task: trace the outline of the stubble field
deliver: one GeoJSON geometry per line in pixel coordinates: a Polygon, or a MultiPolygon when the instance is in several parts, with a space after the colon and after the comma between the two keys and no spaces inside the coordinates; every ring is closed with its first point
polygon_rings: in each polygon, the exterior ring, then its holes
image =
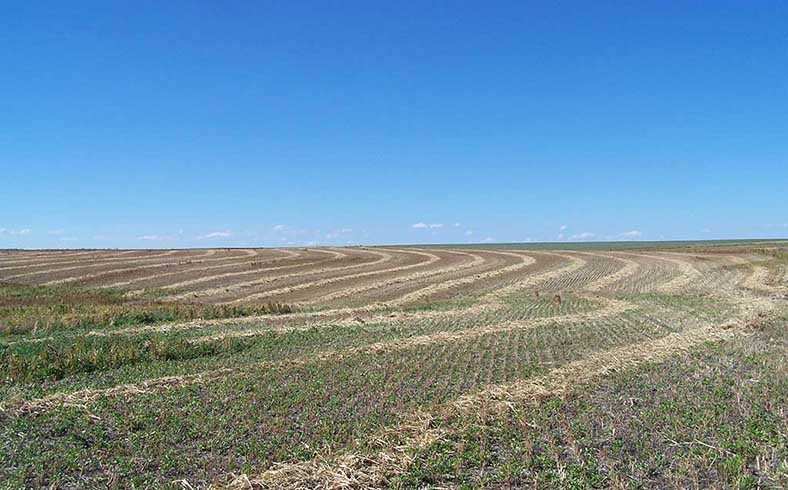
{"type": "Polygon", "coordinates": [[[782,243],[606,250],[499,247],[355,247],[349,248],[78,251],[0,251],[0,483],[10,488],[544,488],[783,488],[788,482],[788,248],[782,243]]]}

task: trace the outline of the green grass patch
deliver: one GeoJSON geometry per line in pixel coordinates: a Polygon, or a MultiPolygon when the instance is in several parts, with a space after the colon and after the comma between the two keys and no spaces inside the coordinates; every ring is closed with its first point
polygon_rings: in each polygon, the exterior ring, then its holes
{"type": "Polygon", "coordinates": [[[394,477],[393,488],[420,488],[432,486],[452,486],[462,488],[710,488],[723,489],[780,488],[788,483],[788,412],[788,321],[784,319],[769,325],[749,338],[703,349],[692,354],[609,377],[590,389],[581,387],[566,398],[547,398],[533,406],[521,406],[503,413],[448,414],[442,423],[451,428],[450,436],[416,454],[414,463],[405,474],[394,477]]]}
{"type": "Polygon", "coordinates": [[[48,334],[54,331],[67,330],[106,329],[175,321],[199,319],[234,318],[263,314],[285,314],[294,311],[289,305],[278,303],[268,303],[256,305],[221,305],[178,303],[146,300],[142,301],[126,298],[120,291],[54,286],[28,286],[4,285],[0,288],[0,333],[8,335],[29,335],[48,334]]]}

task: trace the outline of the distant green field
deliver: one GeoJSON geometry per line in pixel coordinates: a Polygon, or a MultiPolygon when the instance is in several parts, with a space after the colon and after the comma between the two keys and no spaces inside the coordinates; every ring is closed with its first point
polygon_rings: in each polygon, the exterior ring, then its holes
{"type": "Polygon", "coordinates": [[[747,245],[784,244],[788,243],[788,239],[733,239],[729,240],[663,241],[609,241],[587,242],[540,242],[518,243],[487,243],[465,244],[439,244],[417,245],[420,247],[449,248],[479,248],[502,249],[543,250],[603,250],[662,249],[692,247],[705,247],[726,246],[747,245]]]}

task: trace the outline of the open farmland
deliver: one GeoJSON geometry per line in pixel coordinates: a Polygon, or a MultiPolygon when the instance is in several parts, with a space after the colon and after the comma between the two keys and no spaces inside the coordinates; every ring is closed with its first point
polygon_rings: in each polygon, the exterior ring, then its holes
{"type": "Polygon", "coordinates": [[[779,488],[788,484],[788,253],[785,243],[737,243],[666,248],[560,249],[545,247],[391,247],[90,251],[0,251],[0,479],[7,487],[340,488],[779,488]]]}

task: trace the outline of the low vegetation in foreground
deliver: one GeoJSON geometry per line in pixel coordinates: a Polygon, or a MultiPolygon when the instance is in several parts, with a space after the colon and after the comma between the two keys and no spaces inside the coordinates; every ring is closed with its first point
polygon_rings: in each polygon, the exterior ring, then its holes
{"type": "Polygon", "coordinates": [[[788,316],[760,324],[749,336],[729,342],[704,344],[688,354],[675,356],[661,362],[647,362],[640,368],[611,373],[560,396],[546,395],[504,410],[483,410],[473,413],[445,412],[437,423],[450,427],[449,435],[412,454],[413,461],[402,474],[391,477],[392,488],[710,488],[729,489],[783,488],[788,481],[788,316]]]}
{"type": "Polygon", "coordinates": [[[268,488],[272,489],[421,488],[782,488],[788,485],[788,255],[782,245],[722,244],[716,247],[645,250],[397,249],[198,251],[169,254],[109,252],[79,255],[2,256],[0,268],[0,298],[0,488],[268,488]]]}
{"type": "Polygon", "coordinates": [[[25,334],[36,335],[49,335],[64,330],[83,330],[108,329],[158,323],[202,319],[235,318],[255,315],[293,313],[293,308],[287,304],[272,302],[255,305],[226,305],[174,303],[152,300],[138,300],[125,296],[123,291],[102,289],[96,290],[63,286],[32,286],[0,283],[0,333],[10,338],[15,335],[25,334]]]}

